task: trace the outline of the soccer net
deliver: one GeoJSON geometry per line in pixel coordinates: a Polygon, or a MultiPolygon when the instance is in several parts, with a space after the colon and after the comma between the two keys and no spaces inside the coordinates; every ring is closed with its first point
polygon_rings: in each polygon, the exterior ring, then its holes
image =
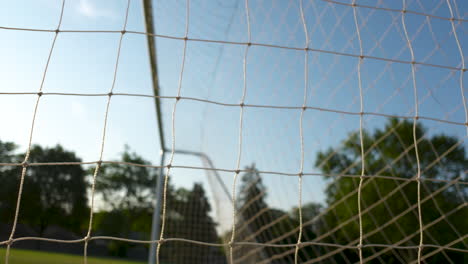
{"type": "Polygon", "coordinates": [[[166,1],[71,1],[59,0],[10,3],[0,11],[0,122],[0,255],[6,264],[29,257],[53,258],[55,253],[71,253],[79,262],[94,263],[96,257],[162,263],[462,263],[468,256],[467,163],[468,112],[466,94],[467,2],[452,0],[369,1],[359,0],[235,1],[188,0],[166,1]]]}

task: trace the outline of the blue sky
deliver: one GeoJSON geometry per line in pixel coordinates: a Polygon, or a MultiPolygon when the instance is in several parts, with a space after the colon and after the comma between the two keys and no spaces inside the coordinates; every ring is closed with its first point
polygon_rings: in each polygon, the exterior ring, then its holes
{"type": "MultiPolygon", "coordinates": [[[[59,33],[42,91],[70,93],[109,93],[120,34],[111,33],[59,33]]],[[[85,161],[97,161],[107,97],[55,96],[42,96],[32,142],[50,146],[59,143],[76,152],[85,161]]],[[[254,163],[260,170],[297,173],[300,167],[299,110],[260,108],[246,108],[244,113],[243,140],[241,168],[254,163]]],[[[181,99],[177,107],[175,122],[175,148],[206,152],[218,168],[235,169],[238,149],[239,107],[228,107],[181,99]]],[[[243,86],[243,62],[246,46],[189,41],[187,46],[185,68],[180,95],[234,104],[241,102],[243,86]]],[[[301,106],[304,98],[304,51],[251,46],[247,58],[247,90],[245,103],[281,106],[301,106]]],[[[118,159],[125,143],[154,164],[158,164],[160,150],[153,98],[114,96],[110,105],[104,160],[118,159]]],[[[0,29],[0,92],[38,92],[54,33],[0,29]]],[[[331,109],[360,112],[356,58],[319,52],[309,52],[308,90],[307,105],[331,109]]],[[[413,115],[414,102],[410,64],[390,63],[381,60],[365,59],[362,65],[362,85],[365,111],[397,115],[413,115]]],[[[310,43],[310,48],[350,54],[360,54],[352,7],[317,1],[304,1],[304,10],[310,43]]],[[[252,42],[294,47],[305,47],[305,36],[297,1],[252,1],[249,5],[252,42]]],[[[461,72],[438,67],[417,66],[416,79],[420,104],[420,115],[460,122],[466,122],[459,81],[461,72]]],[[[246,42],[248,36],[244,2],[195,0],[190,4],[189,37],[194,38],[246,42]]],[[[450,21],[407,13],[406,23],[415,53],[415,61],[460,68],[461,60],[450,21]]],[[[364,55],[410,61],[411,57],[403,31],[400,13],[358,8],[358,12],[364,55]]],[[[314,165],[316,152],[338,144],[350,133],[359,129],[359,117],[307,109],[304,116],[305,172],[320,172],[314,165]]],[[[122,30],[126,5],[125,0],[111,1],[75,0],[66,2],[61,30],[122,30]]],[[[152,94],[150,74],[145,36],[138,34],[126,34],[123,40],[114,93],[152,94]]],[[[0,27],[56,29],[60,12],[61,0],[39,0],[35,1],[7,1],[0,10],[0,27]]],[[[25,151],[36,95],[0,95],[0,139],[17,142],[25,151]]],[[[176,96],[182,61],[183,41],[157,37],[158,66],[162,95],[176,96]]],[[[186,23],[186,1],[155,1],[154,8],[157,34],[183,37],[186,23]]],[[[264,181],[269,189],[268,201],[274,207],[289,208],[297,203],[297,178],[264,174],[264,181]]],[[[445,17],[451,17],[446,1],[407,1],[409,10],[445,17]]],[[[320,177],[305,177],[304,182],[304,201],[323,201],[324,180],[320,177]]],[[[194,181],[208,182],[201,170],[174,169],[172,173],[175,185],[191,187],[194,181]]],[[[127,30],[144,32],[141,1],[131,0],[127,30]]],[[[441,132],[464,138],[466,134],[464,127],[429,121],[421,121],[435,133],[441,132]]],[[[165,140],[170,148],[173,99],[162,99],[165,140]]],[[[401,1],[356,1],[360,4],[401,9],[401,1]]],[[[467,2],[451,0],[455,16],[466,19],[468,8],[467,2]]],[[[468,46],[467,25],[457,22],[457,31],[462,49],[468,46]]],[[[175,165],[203,166],[196,158],[175,155],[175,165]]],[[[370,129],[383,126],[384,117],[365,116],[364,127],[370,129]]],[[[229,216],[229,200],[221,194],[221,190],[215,186],[216,196],[223,204],[222,216],[229,216]]],[[[232,173],[220,173],[229,189],[232,183],[232,173]]],[[[467,61],[468,52],[463,52],[467,61]]]]}

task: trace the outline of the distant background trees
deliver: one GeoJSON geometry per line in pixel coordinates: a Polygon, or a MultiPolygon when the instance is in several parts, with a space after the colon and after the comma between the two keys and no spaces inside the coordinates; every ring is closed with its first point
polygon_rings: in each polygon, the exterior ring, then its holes
{"type": "MultiPolygon", "coordinates": [[[[419,245],[419,224],[417,210],[417,181],[407,181],[416,177],[417,165],[413,134],[413,121],[389,119],[385,126],[372,132],[365,131],[363,135],[364,141],[364,150],[369,153],[365,156],[365,175],[382,175],[396,177],[402,180],[385,179],[375,177],[365,178],[361,192],[363,213],[363,232],[365,236],[364,243],[404,245],[419,245]]],[[[434,179],[448,181],[444,182],[421,180],[422,215],[424,226],[432,225],[424,231],[424,243],[428,244],[445,245],[468,233],[466,222],[468,211],[459,207],[467,197],[466,187],[449,182],[457,178],[466,179],[466,170],[468,162],[464,145],[459,143],[457,138],[441,134],[431,134],[419,123],[416,128],[421,175],[422,179],[434,179]]],[[[360,178],[340,177],[335,180],[328,179],[330,183],[326,189],[327,207],[333,207],[333,213],[325,213],[324,220],[329,229],[344,223],[333,235],[325,237],[324,242],[356,245],[359,237],[357,191],[360,178]]],[[[354,132],[345,140],[343,145],[318,154],[317,164],[326,175],[361,175],[361,150],[359,134],[354,132]]],[[[416,258],[417,250],[387,250],[377,258],[373,258],[373,262],[381,261],[388,263],[410,262],[416,258]]],[[[443,263],[449,258],[455,263],[463,263],[463,253],[448,250],[440,253],[429,259],[429,263],[443,263]]],[[[337,261],[343,261],[344,257],[353,262],[358,261],[357,250],[341,250],[344,254],[335,254],[337,261]]],[[[376,253],[366,247],[363,251],[365,258],[376,253]]],[[[424,254],[435,249],[424,248],[424,254]]],[[[466,242],[462,241],[461,246],[466,249],[466,242]]],[[[322,230],[323,234],[328,230],[322,230]]]]}
{"type": "MultiPolygon", "coordinates": [[[[363,132],[365,152],[365,174],[372,177],[365,178],[361,194],[362,200],[364,244],[406,245],[419,246],[419,221],[417,211],[417,183],[413,180],[416,176],[417,166],[413,135],[413,121],[389,119],[383,128],[363,132]],[[380,178],[373,175],[397,177],[397,179],[380,178]]],[[[468,210],[464,209],[463,204],[468,197],[467,188],[456,184],[455,179],[466,179],[466,168],[468,161],[464,147],[457,138],[441,134],[431,134],[419,123],[416,128],[422,179],[432,179],[437,181],[421,180],[421,191],[422,213],[424,228],[424,243],[428,244],[445,245],[468,233],[468,227],[465,222],[468,217],[468,210]]],[[[302,206],[303,223],[303,241],[311,241],[334,244],[356,246],[359,240],[358,210],[357,191],[359,183],[361,150],[359,133],[351,133],[342,145],[317,154],[316,166],[326,175],[335,175],[335,177],[324,177],[328,183],[326,190],[326,204],[307,203],[302,206]]],[[[288,211],[276,208],[270,208],[265,199],[268,192],[257,169],[253,165],[246,168],[247,172],[241,178],[237,209],[239,215],[236,240],[263,243],[296,244],[298,231],[298,207],[288,211]]],[[[272,263],[291,263],[294,259],[294,249],[269,247],[253,249],[239,246],[234,257],[248,263],[254,263],[267,259],[272,263]]],[[[329,263],[353,263],[359,261],[358,250],[318,246],[307,246],[300,249],[299,256],[303,261],[326,255],[329,263]]],[[[364,256],[371,263],[407,263],[417,258],[417,249],[406,250],[385,248],[364,248],[364,256]]],[[[428,259],[425,263],[442,263],[449,259],[455,263],[464,263],[464,253],[449,250],[440,252],[428,259]]],[[[461,240],[456,247],[467,249],[466,241],[461,240]]],[[[431,252],[435,248],[424,248],[424,254],[431,252]]]]}
{"type": "MultiPolygon", "coordinates": [[[[363,133],[365,156],[365,177],[361,191],[363,235],[365,244],[407,245],[415,246],[419,244],[419,222],[417,210],[416,154],[414,148],[412,121],[389,119],[384,127],[363,133]]],[[[466,180],[466,168],[468,161],[465,148],[455,137],[431,133],[419,123],[416,128],[421,172],[421,200],[425,244],[446,245],[468,233],[466,202],[468,194],[466,186],[455,183],[457,179],[466,180]]],[[[316,166],[327,176],[326,199],[325,205],[306,201],[302,206],[303,226],[302,240],[343,245],[357,245],[359,237],[357,192],[361,170],[361,150],[359,134],[353,133],[340,145],[317,154],[316,166]]],[[[126,147],[117,162],[103,164],[97,177],[96,194],[100,201],[93,223],[93,234],[144,240],[149,240],[154,203],[154,187],[158,177],[157,169],[146,166],[132,166],[127,163],[150,165],[148,161],[126,147]]],[[[38,236],[45,236],[49,228],[59,227],[81,238],[88,227],[89,213],[88,197],[90,177],[94,168],[84,168],[80,165],[42,165],[28,167],[24,183],[19,223],[35,230],[38,236]]],[[[254,163],[241,176],[236,207],[238,217],[235,240],[261,243],[296,244],[299,222],[298,208],[273,208],[267,202],[268,189],[254,163]]],[[[229,230],[219,238],[217,224],[211,216],[212,208],[203,185],[196,183],[190,188],[176,188],[169,176],[165,237],[180,238],[215,243],[230,240],[229,230]]],[[[162,244],[161,259],[169,263],[226,263],[226,252],[219,248],[169,241],[162,244]]],[[[0,166],[0,223],[10,227],[14,214],[22,166],[0,166]]],[[[294,247],[253,247],[236,245],[233,256],[242,263],[255,263],[267,259],[272,263],[291,263],[294,259],[294,247]]],[[[308,244],[299,251],[300,260],[313,259],[319,256],[328,256],[327,261],[333,263],[355,262],[359,260],[357,250],[308,244]]],[[[362,252],[368,262],[405,263],[416,259],[417,249],[366,248],[362,252]]],[[[60,146],[46,147],[35,145],[31,148],[29,163],[58,161],[65,162],[81,162],[75,153],[60,146]]],[[[139,257],[146,258],[147,245],[143,246],[110,240],[99,244],[94,241],[96,247],[104,246],[107,255],[130,258],[137,248],[139,257]]],[[[14,143],[0,141],[0,158],[2,163],[21,163],[24,158],[14,143]]],[[[448,250],[444,250],[427,259],[425,263],[441,263],[449,259],[454,263],[464,263],[464,253],[448,250]]],[[[462,240],[455,246],[466,249],[466,240],[462,240]]],[[[436,248],[424,248],[425,255],[436,248]]]]}
{"type": "MultiPolygon", "coordinates": [[[[39,236],[43,236],[46,229],[51,226],[61,226],[78,233],[82,230],[89,213],[87,196],[86,172],[80,165],[65,165],[61,166],[28,166],[24,182],[19,217],[19,222],[28,225],[36,230],[39,236]]],[[[2,167],[0,175],[1,188],[0,195],[0,221],[4,223],[11,223],[14,216],[18,194],[19,183],[22,167],[18,166],[2,167]]],[[[78,162],[82,161],[72,152],[65,150],[60,145],[50,148],[34,145],[31,149],[29,163],[35,163],[55,161],[70,162],[78,162]]],[[[0,155],[3,161],[21,163],[25,156],[15,154],[16,147],[14,143],[0,142],[0,155]]]]}
{"type": "MultiPolygon", "coordinates": [[[[35,233],[28,236],[50,237],[52,227],[55,237],[59,239],[82,238],[86,232],[89,218],[88,192],[94,167],[86,169],[78,165],[52,165],[28,166],[24,182],[18,222],[22,229],[32,229],[35,233]]],[[[154,190],[156,180],[159,176],[154,168],[128,165],[124,163],[147,165],[151,164],[126,146],[119,162],[102,164],[96,182],[96,194],[99,198],[98,212],[94,212],[93,235],[102,235],[144,240],[149,240],[154,204],[154,190]]],[[[216,224],[210,215],[211,208],[203,186],[195,182],[192,189],[176,188],[169,182],[167,197],[168,204],[166,233],[173,237],[210,242],[219,242],[216,229],[216,224]]],[[[5,225],[2,229],[2,240],[8,239],[15,211],[22,166],[0,166],[0,224],[5,225]]],[[[221,250],[208,248],[210,252],[201,253],[209,247],[187,245],[183,246],[167,243],[161,255],[162,259],[171,263],[206,263],[213,259],[222,264],[225,258],[221,250]],[[178,254],[171,254],[175,250],[178,254]]],[[[147,250],[138,245],[111,240],[106,240],[104,244],[107,252],[99,252],[96,248],[102,248],[103,244],[92,240],[91,251],[99,255],[107,255],[119,257],[134,257],[142,259],[147,258],[147,250]],[[137,256],[129,253],[132,250],[138,252],[137,256]]],[[[29,163],[66,162],[81,162],[74,152],[66,150],[60,145],[48,148],[35,145],[31,148],[29,163]]],[[[17,154],[17,146],[13,143],[0,141],[0,158],[2,163],[22,163],[25,154],[17,154]]],[[[39,249],[42,243],[37,241],[35,248],[39,249]]],[[[82,252],[82,245],[78,245],[80,253],[82,252]]]]}

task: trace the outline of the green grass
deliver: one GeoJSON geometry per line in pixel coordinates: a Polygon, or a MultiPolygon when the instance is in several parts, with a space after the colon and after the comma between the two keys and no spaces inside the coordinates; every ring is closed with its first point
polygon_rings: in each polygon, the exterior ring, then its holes
{"type": "MultiPolygon", "coordinates": [[[[57,253],[45,252],[29,250],[11,249],[10,253],[9,262],[11,264],[83,264],[83,256],[57,253]]],[[[141,264],[145,262],[127,261],[105,258],[88,257],[88,264],[141,264]]],[[[5,249],[0,247],[0,263],[3,263],[5,258],[5,249]]]]}

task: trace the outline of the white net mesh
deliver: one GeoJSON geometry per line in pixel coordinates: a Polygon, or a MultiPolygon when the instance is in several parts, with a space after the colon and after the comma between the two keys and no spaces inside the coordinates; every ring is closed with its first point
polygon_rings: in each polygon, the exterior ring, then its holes
{"type": "Polygon", "coordinates": [[[0,88],[0,120],[3,125],[0,134],[0,246],[4,263],[17,263],[26,256],[52,258],[58,253],[72,253],[78,262],[95,263],[96,256],[165,263],[462,263],[468,254],[467,163],[468,112],[465,88],[468,5],[465,1],[437,0],[367,1],[363,0],[267,1],[188,1],[56,1],[9,2],[0,12],[0,88]]]}

